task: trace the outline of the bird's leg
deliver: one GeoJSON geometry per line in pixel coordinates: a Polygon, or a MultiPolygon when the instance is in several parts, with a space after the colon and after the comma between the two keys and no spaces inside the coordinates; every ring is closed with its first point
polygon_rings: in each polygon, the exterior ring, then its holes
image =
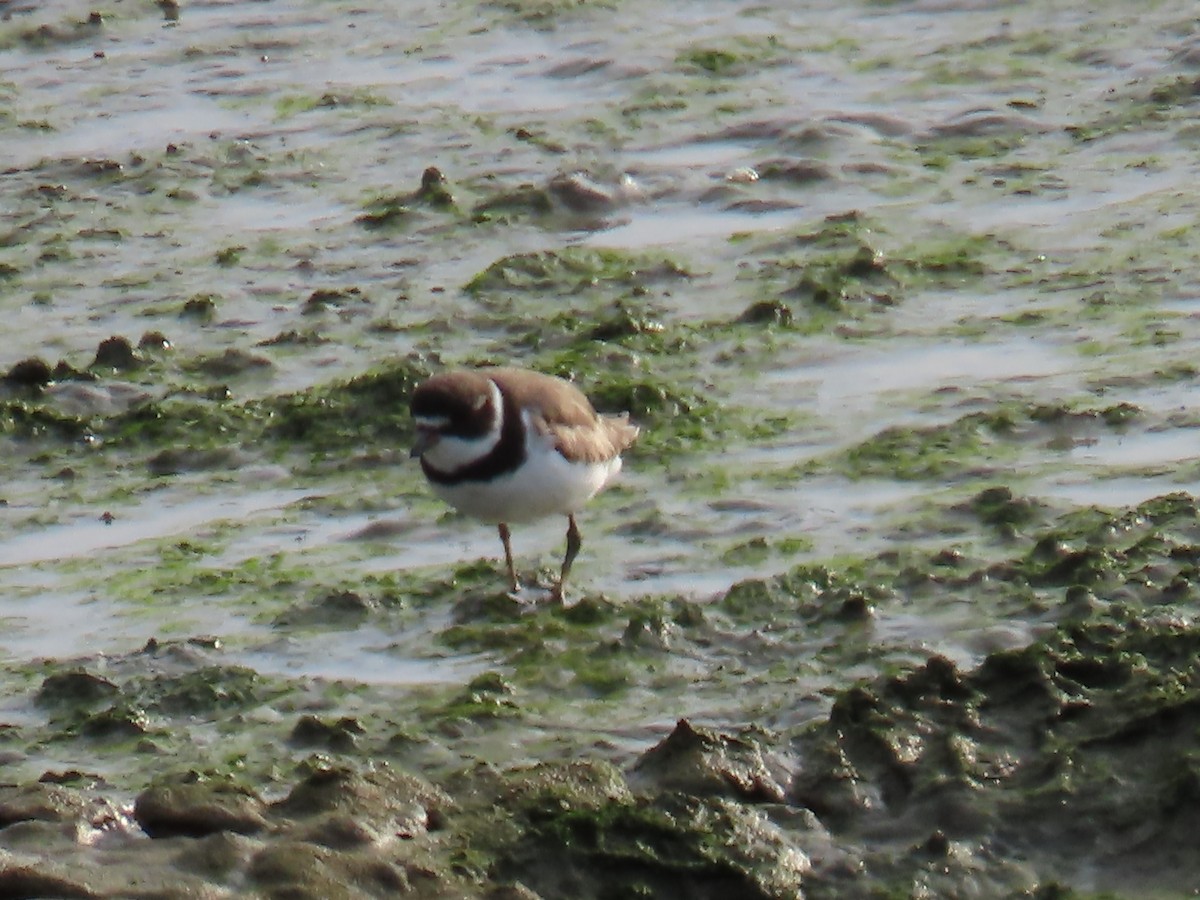
{"type": "Polygon", "coordinates": [[[562,566],[559,582],[552,590],[551,599],[556,602],[563,602],[565,586],[572,564],[582,544],[581,535],[572,513],[568,518],[568,527],[566,535],[567,541],[566,552],[562,566]]]}
{"type": "Polygon", "coordinates": [[[498,532],[503,545],[511,589],[514,594],[520,592],[520,586],[515,569],[510,539],[511,535],[508,525],[504,523],[498,523],[498,532]]]}

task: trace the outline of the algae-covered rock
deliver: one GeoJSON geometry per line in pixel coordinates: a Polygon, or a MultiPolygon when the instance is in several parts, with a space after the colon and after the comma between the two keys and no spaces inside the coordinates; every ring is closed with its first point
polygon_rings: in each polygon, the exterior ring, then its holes
{"type": "Polygon", "coordinates": [[[786,794],[787,771],[778,760],[769,759],[757,742],[749,738],[726,735],[707,729],[695,727],[685,719],[679,721],[669,736],[640,757],[631,770],[630,777],[633,787],[640,789],[652,788],[657,791],[678,791],[699,796],[725,796],[750,802],[782,802],[786,794]]]}
{"type": "Polygon", "coordinates": [[[802,879],[811,867],[807,856],[766,816],[734,803],[701,800],[681,795],[624,803],[612,801],[596,808],[548,807],[528,810],[523,837],[500,854],[493,871],[497,878],[518,881],[546,897],[598,898],[612,896],[719,898],[793,898],[801,895],[802,879]]]}
{"type": "Polygon", "coordinates": [[[92,820],[97,803],[83,793],[72,789],[52,784],[35,783],[22,785],[0,785],[0,830],[18,822],[35,821],[66,823],[92,820]]]}
{"type": "Polygon", "coordinates": [[[155,676],[144,681],[139,685],[149,707],[156,711],[174,715],[211,715],[219,711],[252,707],[263,701],[267,691],[265,678],[249,667],[239,666],[209,665],[177,674],[155,676]]]}
{"type": "Polygon", "coordinates": [[[508,256],[496,261],[469,281],[463,289],[473,294],[556,290],[566,296],[600,285],[641,286],[654,282],[688,278],[689,272],[666,256],[636,255],[613,250],[596,250],[581,248],[568,248],[560,251],[546,251],[508,256]]]}
{"type": "Polygon", "coordinates": [[[396,602],[393,597],[378,598],[355,591],[343,590],[331,590],[312,600],[294,604],[278,615],[274,621],[275,626],[281,628],[329,627],[336,628],[355,628],[387,606],[396,602]]]}
{"type": "Polygon", "coordinates": [[[272,362],[264,356],[236,348],[227,348],[220,353],[201,357],[193,362],[187,367],[211,378],[231,378],[251,373],[262,372],[271,368],[272,362]]]}
{"type": "Polygon", "coordinates": [[[43,681],[37,696],[38,703],[45,706],[76,706],[87,707],[114,697],[121,691],[117,685],[103,677],[80,669],[48,675],[43,681]]]}
{"type": "Polygon", "coordinates": [[[290,735],[289,740],[292,744],[302,747],[323,747],[334,751],[343,752],[354,751],[358,737],[365,732],[362,726],[355,718],[346,716],[333,720],[325,720],[313,715],[304,715],[297,722],[290,735]]]}
{"type": "Polygon", "coordinates": [[[305,392],[268,400],[261,411],[267,418],[265,433],[269,439],[287,442],[300,441],[317,449],[354,448],[370,442],[395,443],[411,433],[412,426],[407,400],[415,386],[430,374],[430,368],[423,361],[399,360],[381,368],[333,385],[324,385],[305,392]]]}
{"type": "Polygon", "coordinates": [[[121,371],[136,368],[142,362],[128,339],[122,336],[112,336],[102,341],[98,346],[91,368],[111,369],[121,371]]]}
{"type": "Polygon", "coordinates": [[[518,885],[543,897],[601,898],[610,896],[797,898],[810,860],[766,815],[720,799],[702,799],[672,792],[638,798],[632,793],[618,769],[595,760],[570,763],[546,763],[502,773],[482,771],[472,773],[468,794],[486,811],[472,828],[472,847],[490,854],[489,878],[503,884],[518,885]]]}
{"type": "Polygon", "coordinates": [[[244,870],[253,856],[262,845],[261,839],[226,830],[221,830],[193,840],[186,841],[184,850],[177,855],[176,864],[183,870],[213,879],[222,880],[228,879],[232,874],[244,870]]]}
{"type": "Polygon", "coordinates": [[[90,738],[101,741],[121,741],[149,734],[152,730],[151,721],[145,710],[137,703],[122,699],[110,706],[84,717],[78,726],[80,733],[90,738]]]}
{"type": "Polygon", "coordinates": [[[402,896],[410,892],[411,884],[405,869],[372,855],[359,855],[337,851],[298,841],[284,841],[271,844],[259,852],[250,863],[249,874],[250,882],[268,897],[310,898],[314,900],[357,900],[362,897],[402,896]]]}
{"type": "Polygon", "coordinates": [[[999,840],[1044,876],[1074,879],[1087,869],[1130,885],[1176,891],[1200,877],[1188,825],[1200,812],[1200,759],[1193,744],[1200,727],[1200,687],[1194,678],[1200,653],[1200,626],[1174,616],[1108,615],[1062,629],[1026,648],[993,653],[974,671],[963,672],[939,656],[909,671],[839,692],[829,718],[798,741],[803,764],[790,794],[847,839],[870,832],[902,836],[916,846],[935,833],[979,852],[999,840]]]}
{"type": "Polygon", "coordinates": [[[11,366],[2,379],[5,384],[11,387],[35,389],[43,388],[54,379],[54,372],[50,365],[39,357],[31,357],[19,361],[11,366]]]}
{"type": "Polygon", "coordinates": [[[89,900],[105,896],[92,888],[84,881],[67,873],[60,873],[54,864],[46,861],[25,861],[0,849],[0,896],[14,898],[58,898],[62,900],[89,900]]]}
{"type": "Polygon", "coordinates": [[[179,835],[197,837],[225,831],[243,834],[254,834],[266,828],[268,823],[264,815],[265,803],[253,791],[224,779],[205,779],[187,775],[180,778],[164,780],[144,790],[135,800],[134,817],[145,832],[155,838],[179,835]]]}
{"type": "Polygon", "coordinates": [[[381,834],[410,838],[437,827],[452,802],[444,792],[414,776],[393,770],[384,764],[361,770],[347,766],[318,762],[287,796],[272,806],[272,815],[311,827],[321,819],[329,816],[348,817],[381,834]]]}

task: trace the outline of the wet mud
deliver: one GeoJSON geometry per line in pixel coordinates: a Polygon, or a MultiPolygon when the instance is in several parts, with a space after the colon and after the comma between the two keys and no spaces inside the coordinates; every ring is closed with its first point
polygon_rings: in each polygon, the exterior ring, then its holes
{"type": "Polygon", "coordinates": [[[704,3],[256,4],[74,1],[0,8],[0,610],[0,895],[28,897],[1185,897],[1200,884],[1187,836],[1197,811],[1196,686],[1200,462],[1196,449],[1198,30],[1190,5],[901,3],[809,4],[802,9],[704,3]],[[432,498],[409,459],[408,393],[443,366],[515,362],[576,380],[603,411],[628,411],[644,430],[619,482],[584,511],[575,593],[563,607],[543,598],[560,554],[561,522],[528,525],[513,534],[522,570],[537,573],[520,603],[504,594],[494,531],[454,516],[432,498]]]}

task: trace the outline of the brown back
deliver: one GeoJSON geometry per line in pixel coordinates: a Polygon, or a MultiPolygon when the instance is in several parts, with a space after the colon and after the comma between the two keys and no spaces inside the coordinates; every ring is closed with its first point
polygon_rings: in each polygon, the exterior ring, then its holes
{"type": "Polygon", "coordinates": [[[497,367],[479,370],[497,384],[501,391],[521,406],[532,410],[531,419],[533,426],[540,432],[554,437],[556,449],[569,461],[595,463],[610,460],[632,445],[641,430],[628,421],[628,416],[599,416],[588,399],[574,384],[562,379],[527,370],[497,367]]]}

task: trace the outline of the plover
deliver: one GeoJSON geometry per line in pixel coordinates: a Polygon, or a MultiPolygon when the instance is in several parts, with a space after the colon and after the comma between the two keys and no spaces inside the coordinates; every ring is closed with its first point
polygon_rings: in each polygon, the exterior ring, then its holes
{"type": "Polygon", "coordinates": [[[433,376],[415,388],[410,406],[418,434],[412,451],[437,496],[471,518],[497,525],[513,593],[520,590],[511,548],[510,525],[558,514],[568,517],[566,553],[551,598],[560,602],[571,567],[581,545],[581,537],[574,514],[621,470],[621,453],[633,444],[640,431],[626,416],[600,416],[577,386],[562,379],[524,369],[493,367],[470,370],[455,370],[433,376]]]}

